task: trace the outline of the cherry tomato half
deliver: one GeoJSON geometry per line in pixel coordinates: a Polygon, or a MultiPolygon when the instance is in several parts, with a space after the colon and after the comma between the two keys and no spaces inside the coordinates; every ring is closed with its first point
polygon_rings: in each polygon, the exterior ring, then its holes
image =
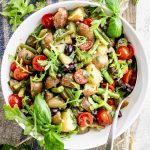
{"type": "Polygon", "coordinates": [[[110,98],[111,99],[108,99],[107,103],[111,106],[114,111],[116,111],[116,106],[114,100],[110,98]]]}
{"type": "Polygon", "coordinates": [[[116,51],[116,52],[119,56],[117,57],[121,60],[127,60],[130,54],[129,52],[129,48],[125,46],[120,46],[116,51]]]}
{"type": "Polygon", "coordinates": [[[130,79],[129,83],[131,86],[135,86],[137,78],[137,71],[133,70],[131,79],[130,79]]]}
{"type": "Polygon", "coordinates": [[[94,45],[94,40],[88,40],[87,42],[79,46],[79,50],[80,49],[83,51],[88,51],[91,47],[92,49],[93,43],[94,45]]]}
{"type": "Polygon", "coordinates": [[[128,70],[128,71],[125,75],[124,73],[123,80],[126,85],[127,84],[128,84],[133,74],[133,70],[128,70]]]}
{"type": "Polygon", "coordinates": [[[107,102],[110,106],[115,105],[114,100],[110,98],[110,100],[109,98],[107,102]]]}
{"type": "Polygon", "coordinates": [[[14,71],[17,67],[17,66],[16,62],[13,62],[10,67],[11,71],[14,71]]]}
{"type": "Polygon", "coordinates": [[[131,44],[128,45],[129,50],[129,54],[128,59],[131,59],[134,55],[134,50],[131,44]]]}
{"type": "Polygon", "coordinates": [[[42,17],[41,22],[44,27],[48,29],[50,29],[54,27],[53,19],[53,15],[49,13],[50,14],[46,14],[42,17]]]}
{"type": "Polygon", "coordinates": [[[108,112],[103,108],[102,108],[98,111],[97,116],[97,122],[102,125],[106,126],[110,124],[111,124],[112,120],[112,117],[110,113],[108,112]]]}
{"type": "MultiPolygon", "coordinates": [[[[19,67],[15,69],[14,72],[14,78],[19,81],[20,81],[27,78],[29,75],[29,73],[24,71],[22,68],[19,67]]],[[[23,66],[23,69],[24,67],[27,71],[28,70],[26,66],[23,66]]]]}
{"type": "MultiPolygon", "coordinates": [[[[112,84],[108,84],[108,89],[109,89],[113,91],[115,90],[115,82],[112,84]]],[[[107,87],[107,83],[105,82],[100,84],[102,85],[101,86],[105,88],[107,87]]]]}
{"type": "Polygon", "coordinates": [[[18,105],[19,108],[21,108],[22,104],[22,100],[19,96],[15,94],[11,94],[8,99],[9,104],[12,108],[16,105],[18,105]]]}
{"type": "Polygon", "coordinates": [[[93,20],[92,18],[86,18],[81,22],[89,26],[90,28],[91,26],[91,24],[93,20]]]}
{"type": "Polygon", "coordinates": [[[87,78],[84,77],[84,70],[82,69],[80,69],[76,71],[74,75],[74,77],[75,81],[79,84],[86,84],[88,82],[87,78]]]}
{"type": "Polygon", "coordinates": [[[78,121],[79,126],[84,127],[85,127],[92,124],[93,122],[93,115],[92,117],[91,113],[87,112],[82,112],[84,113],[80,113],[77,118],[77,123],[78,121]]]}
{"type": "Polygon", "coordinates": [[[47,59],[46,56],[42,55],[38,55],[34,57],[32,61],[32,65],[35,70],[40,71],[44,71],[44,69],[45,67],[40,65],[38,62],[38,60],[46,60],[47,59]]]}

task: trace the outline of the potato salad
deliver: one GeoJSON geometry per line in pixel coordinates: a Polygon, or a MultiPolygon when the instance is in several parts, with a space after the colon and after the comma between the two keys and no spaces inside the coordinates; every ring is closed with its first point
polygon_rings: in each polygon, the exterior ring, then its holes
{"type": "MultiPolygon", "coordinates": [[[[79,7],[72,10],[66,10],[66,8],[60,8],[54,13],[47,13],[42,16],[40,23],[37,27],[28,37],[25,43],[20,43],[17,48],[15,55],[8,55],[11,62],[10,71],[10,76],[9,85],[13,93],[10,95],[8,100],[9,104],[5,106],[6,116],[13,113],[14,118],[25,125],[25,134],[33,133],[35,138],[39,135],[43,135],[43,139],[45,144],[46,150],[52,150],[53,145],[56,150],[63,150],[63,145],[62,138],[69,136],[72,134],[82,134],[88,132],[90,128],[99,129],[104,128],[112,123],[113,117],[120,101],[122,99],[126,98],[132,91],[135,85],[137,77],[137,70],[136,59],[134,55],[134,49],[131,43],[123,33],[122,21],[115,14],[110,17],[104,11],[98,7],[91,6],[79,7]]],[[[129,103],[127,100],[123,103],[122,108],[126,107],[129,103]]],[[[120,110],[119,117],[122,117],[122,112],[120,110]]]]}

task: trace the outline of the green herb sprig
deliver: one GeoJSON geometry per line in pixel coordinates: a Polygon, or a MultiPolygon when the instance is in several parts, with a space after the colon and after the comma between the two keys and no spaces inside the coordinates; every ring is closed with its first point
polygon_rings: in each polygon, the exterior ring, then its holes
{"type": "MultiPolygon", "coordinates": [[[[108,26],[107,28],[107,32],[106,32],[109,37],[113,38],[117,38],[121,36],[122,32],[122,22],[120,16],[120,5],[119,0],[104,0],[103,3],[100,1],[99,0],[100,6],[105,5],[110,11],[111,15],[108,15],[102,7],[99,8],[101,11],[100,10],[98,17],[99,15],[99,19],[93,21],[92,24],[91,29],[93,30],[97,30],[99,27],[100,26],[102,27],[106,25],[108,26]]],[[[95,14],[99,13],[95,10],[98,9],[98,7],[91,13],[97,13],[95,14]]]]}
{"type": "Polygon", "coordinates": [[[3,10],[4,11],[0,13],[0,14],[9,19],[9,22],[12,26],[12,31],[14,32],[19,25],[23,22],[25,16],[33,12],[42,8],[46,5],[46,0],[40,0],[35,3],[35,5],[31,4],[31,1],[29,0],[10,0],[7,4],[3,10]]]}

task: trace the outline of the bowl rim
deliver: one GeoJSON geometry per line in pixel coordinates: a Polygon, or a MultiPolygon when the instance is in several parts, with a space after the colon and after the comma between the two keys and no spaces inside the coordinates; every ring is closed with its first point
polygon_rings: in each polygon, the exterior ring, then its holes
{"type": "MultiPolygon", "coordinates": [[[[50,7],[54,7],[54,8],[58,6],[56,5],[64,4],[62,5],[66,4],[75,5],[73,4],[77,5],[79,2],[79,5],[87,5],[100,6],[94,2],[84,1],[80,0],[74,1],[75,0],[71,0],[69,1],[65,1],[59,2],[52,4],[48,5],[40,10],[32,14],[26,19],[22,22],[20,26],[18,27],[9,40],[9,42],[8,42],[6,47],[4,53],[1,66],[1,79],[2,91],[4,98],[5,101],[8,105],[8,101],[6,99],[6,95],[4,95],[5,91],[4,86],[3,87],[4,82],[2,81],[4,77],[2,72],[3,72],[5,66],[4,65],[5,60],[6,56],[6,51],[8,48],[9,43],[11,38],[15,37],[15,33],[23,26],[24,26],[24,22],[26,22],[31,18],[33,18],[38,15],[37,14],[45,9],[49,8],[50,7]]],[[[138,111],[130,122],[126,127],[121,128],[121,130],[119,130],[119,132],[115,135],[115,139],[116,138],[128,129],[135,121],[139,115],[141,111],[146,100],[146,98],[148,94],[146,94],[148,90],[149,85],[147,83],[145,94],[143,100],[143,102],[142,102],[140,107],[138,111]]],[[[142,43],[136,32],[130,24],[122,17],[121,18],[121,19],[127,27],[131,29],[133,35],[136,37],[137,41],[140,45],[142,49],[144,57],[147,59],[145,61],[146,63],[148,67],[148,56],[146,55],[146,51],[145,51],[142,43]]],[[[85,148],[93,148],[93,145],[89,146],[85,148]]],[[[149,75],[149,68],[147,71],[148,77],[149,75]]],[[[99,145],[94,145],[94,147],[99,146],[101,146],[99,145]]],[[[147,82],[149,83],[149,77],[147,82]]],[[[105,144],[106,143],[102,143],[101,145],[105,144]]]]}

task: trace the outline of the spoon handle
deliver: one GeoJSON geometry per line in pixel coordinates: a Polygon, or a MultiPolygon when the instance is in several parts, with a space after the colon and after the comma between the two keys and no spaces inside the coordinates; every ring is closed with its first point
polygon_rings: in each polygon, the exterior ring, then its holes
{"type": "Polygon", "coordinates": [[[116,129],[118,119],[118,115],[123,102],[125,101],[123,100],[122,100],[119,105],[117,109],[114,117],[113,122],[111,126],[111,127],[108,138],[106,145],[105,150],[113,150],[114,137],[116,129]]]}

